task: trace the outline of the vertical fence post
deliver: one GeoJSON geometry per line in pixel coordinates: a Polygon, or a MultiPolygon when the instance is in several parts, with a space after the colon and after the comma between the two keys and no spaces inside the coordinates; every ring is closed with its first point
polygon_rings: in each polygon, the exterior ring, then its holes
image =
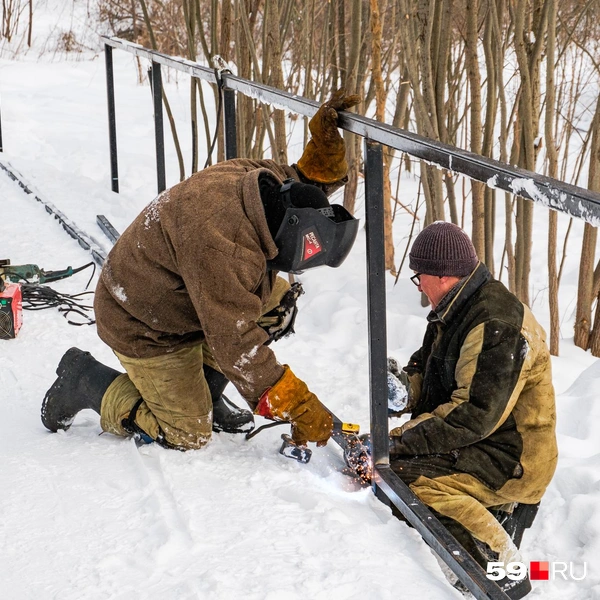
{"type": "Polygon", "coordinates": [[[366,243],[368,290],[369,364],[370,368],[370,404],[372,453],[374,464],[380,466],[389,464],[388,421],[387,409],[388,405],[387,372],[386,307],[384,224],[383,184],[383,150],[380,144],[365,140],[366,163],[365,168],[366,243]]]}
{"type": "Polygon", "coordinates": [[[110,158],[111,180],[111,185],[112,191],[118,193],[119,191],[118,166],[116,127],[116,116],[114,86],[114,76],[112,52],[113,48],[105,43],[105,57],[107,90],[108,110],[109,132],[110,158]]]}
{"type": "Polygon", "coordinates": [[[235,91],[225,87],[223,90],[224,98],[224,118],[225,156],[227,160],[238,157],[237,148],[236,112],[235,101],[235,91]]]}
{"type": "Polygon", "coordinates": [[[166,189],[165,160],[162,100],[162,87],[161,64],[152,61],[151,75],[153,99],[155,128],[156,161],[157,169],[157,180],[158,194],[166,189]]]}

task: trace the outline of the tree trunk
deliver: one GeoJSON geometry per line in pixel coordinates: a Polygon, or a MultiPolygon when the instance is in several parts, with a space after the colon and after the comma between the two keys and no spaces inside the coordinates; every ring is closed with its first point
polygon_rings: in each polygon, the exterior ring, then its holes
{"type": "MultiPolygon", "coordinates": [[[[545,134],[546,154],[548,161],[548,174],[552,177],[557,177],[558,167],[558,161],[554,131],[555,95],[555,82],[554,78],[555,58],[556,18],[556,0],[547,0],[549,4],[548,13],[548,27],[546,73],[546,100],[545,123],[545,134]]],[[[559,285],[557,263],[557,225],[558,217],[556,212],[551,210],[549,214],[548,259],[550,326],[550,354],[557,356],[559,352],[559,339],[560,331],[558,293],[559,285]]]]}
{"type": "Polygon", "coordinates": [[[595,251],[597,236],[597,229],[589,224],[585,222],[580,262],[578,286],[578,297],[574,329],[574,341],[575,345],[585,350],[589,348],[589,342],[591,327],[591,317],[593,270],[595,251]]]}
{"type": "MultiPolygon", "coordinates": [[[[471,151],[481,155],[482,148],[482,117],[481,84],[477,46],[478,46],[478,0],[466,0],[466,62],[470,93],[470,125],[471,151]]],[[[485,221],[484,198],[484,184],[471,179],[472,203],[472,240],[478,256],[483,260],[485,259],[485,221]]]]}
{"type": "MultiPolygon", "coordinates": [[[[436,111],[432,63],[432,37],[435,9],[435,3],[428,0],[418,0],[416,12],[412,13],[408,8],[406,0],[400,0],[399,5],[400,14],[406,17],[400,19],[402,48],[403,52],[402,58],[408,72],[414,97],[414,107],[418,133],[439,141],[436,111]]],[[[427,209],[426,223],[445,219],[442,179],[441,171],[420,161],[421,178],[427,209]]]]}
{"type": "MultiPolygon", "coordinates": [[[[372,57],[372,76],[376,93],[376,119],[381,122],[385,122],[385,108],[387,96],[382,74],[382,62],[381,51],[382,35],[379,0],[370,0],[370,21],[372,57]]],[[[385,266],[386,270],[394,271],[394,249],[392,229],[391,211],[390,154],[388,149],[384,147],[383,158],[383,189],[385,266]]]]}
{"type": "MultiPolygon", "coordinates": [[[[592,132],[588,181],[588,189],[596,192],[600,191],[600,97],[599,95],[596,105],[595,115],[591,126],[592,132]]],[[[593,356],[600,357],[600,323],[595,319],[593,329],[589,343],[593,356]]],[[[582,262],[587,264],[589,260],[593,266],[594,260],[594,254],[596,235],[593,238],[594,244],[593,249],[587,252],[585,258],[582,250],[582,262]]],[[[590,271],[586,271],[585,275],[586,279],[585,283],[591,287],[593,283],[593,272],[591,266],[590,271]]],[[[583,319],[581,323],[576,321],[576,333],[578,328],[583,329],[584,324],[583,319]]],[[[597,311],[600,303],[597,296],[597,311]]],[[[582,335],[579,341],[583,341],[585,336],[582,335]]],[[[594,234],[597,234],[597,229],[593,228],[594,234]]],[[[584,304],[582,300],[582,308],[587,308],[584,304]]],[[[580,271],[580,286],[581,284],[581,269],[580,271]]],[[[578,300],[578,315],[579,313],[579,298],[578,300]]],[[[582,347],[576,340],[576,345],[582,347]]],[[[591,305],[591,297],[589,300],[591,305]]]]}
{"type": "MultiPolygon", "coordinates": [[[[518,0],[512,13],[515,30],[515,49],[521,82],[517,121],[515,132],[515,140],[519,145],[518,164],[528,170],[535,171],[536,153],[535,139],[539,126],[540,72],[541,50],[547,23],[547,4],[542,0],[534,0],[531,12],[527,11],[526,0],[518,0]],[[530,31],[534,32],[534,42],[530,41],[530,31]]],[[[517,271],[515,280],[517,295],[525,304],[529,305],[529,278],[531,263],[533,216],[533,202],[519,197],[517,204],[517,250],[516,257],[517,271]]]]}
{"type": "MultiPolygon", "coordinates": [[[[272,86],[279,89],[284,89],[281,60],[280,19],[278,4],[278,0],[266,0],[265,7],[265,30],[266,46],[265,50],[266,63],[263,72],[263,81],[272,86]]],[[[279,163],[287,165],[287,145],[285,119],[285,112],[281,109],[275,109],[273,114],[274,130],[273,140],[275,144],[272,150],[272,159],[279,163]]]]}
{"type": "MultiPolygon", "coordinates": [[[[361,0],[353,0],[352,2],[350,44],[349,42],[350,51],[348,62],[347,89],[349,93],[360,93],[357,85],[360,54],[362,39],[362,9],[361,0]]],[[[358,183],[359,158],[355,136],[348,132],[344,131],[344,138],[346,145],[346,154],[349,167],[348,174],[348,182],[344,187],[344,197],[343,206],[352,214],[354,214],[356,196],[358,183]]]]}

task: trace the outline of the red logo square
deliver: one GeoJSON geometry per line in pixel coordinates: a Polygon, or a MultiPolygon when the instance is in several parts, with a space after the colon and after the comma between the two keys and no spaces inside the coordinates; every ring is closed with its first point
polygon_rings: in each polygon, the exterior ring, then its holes
{"type": "Polygon", "coordinates": [[[315,231],[311,231],[304,235],[303,258],[302,260],[305,261],[313,257],[322,251],[322,246],[320,241],[315,231]]]}
{"type": "Polygon", "coordinates": [[[530,564],[530,580],[549,580],[549,562],[543,561],[531,561],[530,564]]]}

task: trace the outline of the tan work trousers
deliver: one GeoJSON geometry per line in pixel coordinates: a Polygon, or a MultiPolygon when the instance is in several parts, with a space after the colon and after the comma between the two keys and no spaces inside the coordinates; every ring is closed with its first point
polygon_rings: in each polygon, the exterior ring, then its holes
{"type": "MultiPolygon", "coordinates": [[[[504,507],[512,509],[511,503],[520,501],[518,497],[503,495],[502,490],[494,491],[469,474],[455,471],[452,466],[452,459],[442,456],[405,458],[391,461],[391,467],[419,498],[423,502],[439,514],[459,523],[475,538],[487,544],[491,549],[499,554],[499,560],[506,563],[520,560],[519,551],[503,527],[488,509],[504,507]]],[[[466,546],[465,541],[453,532],[462,544],[466,546]]],[[[523,492],[523,498],[528,496],[523,492]]]]}
{"type": "Polygon", "coordinates": [[[203,373],[203,345],[198,345],[156,357],[140,359],[127,357],[115,352],[126,372],[113,382],[104,395],[101,408],[101,425],[104,431],[125,436],[130,434],[123,425],[136,403],[143,398],[135,417],[135,424],[153,439],[163,439],[169,444],[182,449],[198,449],[210,440],[212,429],[212,403],[209,388],[203,373]]]}
{"type": "MultiPolygon", "coordinates": [[[[104,394],[101,407],[101,426],[104,431],[123,436],[131,435],[123,424],[136,404],[143,398],[135,416],[135,424],[154,440],[162,439],[169,445],[184,450],[201,448],[210,440],[212,431],[212,401],[210,391],[202,370],[205,363],[214,369],[220,370],[206,344],[202,343],[192,347],[150,358],[131,358],[115,352],[126,372],[115,379],[104,394]]],[[[290,286],[288,282],[278,276],[271,296],[263,311],[267,313],[277,306],[290,286]]]]}

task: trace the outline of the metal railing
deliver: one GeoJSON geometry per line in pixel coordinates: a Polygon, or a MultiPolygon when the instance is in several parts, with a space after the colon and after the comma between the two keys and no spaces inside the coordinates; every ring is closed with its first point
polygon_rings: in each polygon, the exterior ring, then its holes
{"type": "MultiPolygon", "coordinates": [[[[389,466],[387,401],[387,360],[383,193],[383,144],[390,147],[507,192],[514,193],[596,225],[600,224],[600,194],[490,159],[351,113],[341,113],[340,127],[365,138],[365,185],[370,387],[370,419],[374,468],[373,486],[376,495],[397,508],[478,600],[488,598],[497,600],[509,598],[494,582],[488,580],[484,571],[392,470],[389,466]]],[[[242,79],[228,72],[213,70],[183,58],[171,57],[117,38],[102,37],[105,44],[111,157],[111,174],[113,190],[118,192],[118,176],[112,50],[116,48],[151,61],[154,105],[158,190],[163,191],[165,184],[160,67],[164,65],[222,87],[224,98],[223,116],[226,159],[237,157],[236,138],[235,96],[239,93],[304,116],[312,117],[319,108],[316,102],[261,84],[242,79]]]]}

